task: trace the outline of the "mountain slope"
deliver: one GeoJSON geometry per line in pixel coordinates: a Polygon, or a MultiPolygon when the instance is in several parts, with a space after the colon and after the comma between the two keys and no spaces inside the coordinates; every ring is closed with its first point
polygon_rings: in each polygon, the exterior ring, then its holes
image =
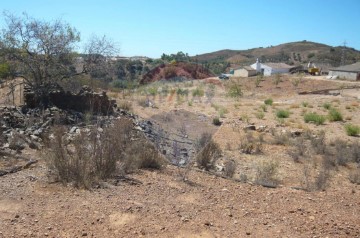
{"type": "Polygon", "coordinates": [[[307,41],[303,41],[299,42],[292,42],[264,48],[262,47],[245,50],[231,50],[227,49],[195,56],[192,59],[202,62],[210,62],[225,61],[232,64],[243,65],[247,65],[256,61],[257,57],[263,62],[284,62],[290,64],[303,64],[312,61],[318,63],[326,64],[330,66],[338,66],[340,65],[343,52],[343,48],[345,51],[345,64],[353,63],[360,60],[360,52],[352,48],[334,47],[328,45],[307,41]]]}

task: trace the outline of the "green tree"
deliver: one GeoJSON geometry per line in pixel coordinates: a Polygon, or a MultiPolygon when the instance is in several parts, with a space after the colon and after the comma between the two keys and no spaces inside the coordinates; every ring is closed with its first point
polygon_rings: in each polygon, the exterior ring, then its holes
{"type": "Polygon", "coordinates": [[[60,20],[56,20],[51,22],[32,18],[25,14],[21,18],[7,13],[3,13],[6,23],[0,34],[1,57],[15,69],[16,76],[24,79],[24,83],[31,88],[35,95],[41,106],[46,107],[51,104],[49,94],[54,89],[58,87],[59,82],[67,79],[71,79],[78,75],[95,72],[106,66],[106,57],[115,52],[114,44],[107,40],[105,36],[103,37],[92,36],[85,47],[85,51],[81,58],[75,51],[80,40],[80,34],[75,28],[60,20]]]}

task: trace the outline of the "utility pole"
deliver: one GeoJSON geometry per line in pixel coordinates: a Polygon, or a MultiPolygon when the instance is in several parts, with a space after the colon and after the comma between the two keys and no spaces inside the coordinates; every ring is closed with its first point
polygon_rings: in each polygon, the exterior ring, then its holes
{"type": "Polygon", "coordinates": [[[341,66],[345,65],[346,63],[346,46],[347,44],[346,39],[343,43],[342,53],[341,56],[341,66]]]}

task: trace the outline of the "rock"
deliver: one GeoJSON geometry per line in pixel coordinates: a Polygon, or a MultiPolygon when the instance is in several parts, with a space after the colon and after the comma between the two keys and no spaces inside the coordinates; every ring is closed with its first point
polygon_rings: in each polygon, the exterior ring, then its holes
{"type": "Polygon", "coordinates": [[[302,135],[303,134],[303,130],[294,130],[290,131],[291,136],[294,137],[298,137],[302,135]]]}
{"type": "Polygon", "coordinates": [[[256,130],[256,126],[254,125],[246,125],[248,126],[244,126],[244,130],[254,130],[255,131],[256,130]]]}
{"type": "Polygon", "coordinates": [[[36,141],[36,142],[41,140],[40,139],[38,136],[34,135],[30,135],[31,140],[36,141]]]}
{"type": "Polygon", "coordinates": [[[257,127],[256,130],[256,131],[260,132],[264,132],[267,128],[267,126],[265,125],[261,125],[257,127]]]}
{"type": "Polygon", "coordinates": [[[70,129],[70,133],[75,133],[78,128],[79,127],[74,126],[70,129]]]}

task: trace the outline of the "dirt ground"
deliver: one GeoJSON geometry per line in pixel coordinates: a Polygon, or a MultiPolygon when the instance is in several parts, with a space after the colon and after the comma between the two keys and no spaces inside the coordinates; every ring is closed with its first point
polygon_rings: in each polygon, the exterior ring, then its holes
{"type": "MultiPolygon", "coordinates": [[[[322,77],[304,77],[296,88],[292,82],[298,76],[282,76],[282,81],[276,86],[273,78],[265,78],[257,88],[253,78],[236,79],[242,86],[243,96],[238,99],[227,97],[226,82],[211,79],[189,82],[167,84],[170,93],[164,96],[144,94],[145,89],[129,94],[110,92],[110,96],[116,97],[119,105],[126,102],[131,105],[131,110],[142,118],[152,120],[168,129],[177,130],[185,129],[189,137],[195,139],[206,129],[214,133],[213,137],[223,150],[223,155],[220,164],[228,159],[234,160],[238,166],[232,180],[196,169],[191,169],[186,183],[180,179],[179,170],[170,164],[162,170],[142,170],[129,175],[130,179],[114,185],[109,181],[90,191],[77,189],[57,183],[50,183],[45,158],[27,169],[0,177],[0,237],[360,237],[360,186],[349,182],[349,173],[355,169],[356,165],[339,166],[332,170],[327,188],[323,191],[306,191],[302,189],[305,169],[311,159],[311,168],[315,174],[319,172],[317,157],[304,159],[297,163],[289,156],[290,145],[277,145],[272,142],[272,129],[279,131],[309,131],[314,132],[325,131],[327,144],[339,138],[349,142],[359,141],[359,137],[347,136],[344,129],[346,123],[360,125],[360,92],[358,88],[345,89],[349,86],[359,87],[360,83],[328,80],[322,77]],[[265,140],[262,153],[258,154],[244,154],[238,149],[246,134],[242,128],[250,124],[267,129],[263,132],[265,140]],[[268,188],[254,184],[254,178],[258,164],[268,160],[277,161],[279,165],[277,177],[281,184],[276,188],[268,188]],[[323,104],[329,104],[341,112],[344,120],[340,122],[331,122],[327,120],[323,126],[304,122],[303,114],[307,112],[316,112],[322,115],[327,115],[328,111],[323,104]],[[194,96],[190,93],[197,88],[215,91],[212,97],[202,97],[194,96]],[[276,119],[275,113],[280,109],[290,110],[290,117],[283,120],[276,119]],[[298,94],[302,92],[306,92],[331,89],[336,93],[314,94],[298,94]],[[177,96],[172,89],[189,89],[189,95],[177,96]],[[273,98],[273,105],[263,110],[264,100],[273,98]],[[218,116],[223,124],[215,128],[211,120],[218,116]],[[151,100],[153,107],[140,106],[144,99],[151,100]],[[191,122],[187,122],[187,116],[186,111],[191,112],[191,122]],[[243,175],[247,175],[247,181],[240,182],[243,175]],[[200,127],[199,122],[207,125],[200,127]]],[[[42,158],[39,152],[25,149],[21,157],[42,158]]],[[[150,87],[164,88],[164,84],[155,84],[150,87]]],[[[5,167],[10,163],[2,162],[0,166],[5,167]]]]}

